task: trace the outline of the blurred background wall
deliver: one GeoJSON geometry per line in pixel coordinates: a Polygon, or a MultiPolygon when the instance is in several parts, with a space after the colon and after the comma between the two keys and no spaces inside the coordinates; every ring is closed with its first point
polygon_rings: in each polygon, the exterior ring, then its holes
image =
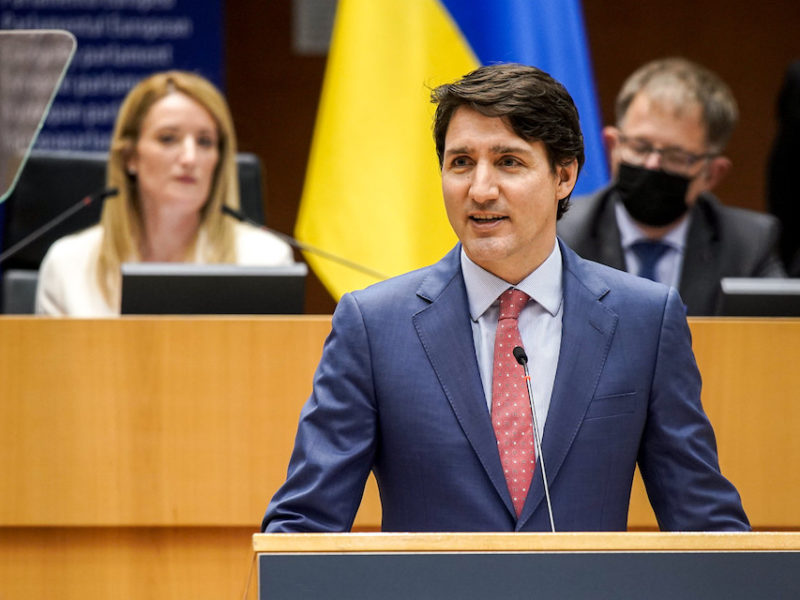
{"type": "MultiPolygon", "coordinates": [[[[735,168],[718,189],[719,195],[728,204],[761,210],[765,209],[765,162],[775,131],[775,101],[785,69],[792,59],[800,57],[800,3],[795,0],[774,0],[768,3],[736,2],[716,0],[657,2],[621,0],[611,3],[598,0],[584,0],[583,7],[603,121],[612,122],[614,98],[624,79],[641,64],[659,56],[680,55],[696,61],[717,72],[731,86],[740,105],[741,121],[727,149],[735,168]]],[[[303,54],[293,49],[293,1],[227,0],[225,4],[226,87],[238,130],[241,149],[257,153],[263,160],[266,179],[266,212],[269,225],[288,233],[292,231],[302,187],[326,58],[324,54],[303,54]]],[[[307,297],[307,312],[331,313],[335,303],[312,276],[307,297]]]]}

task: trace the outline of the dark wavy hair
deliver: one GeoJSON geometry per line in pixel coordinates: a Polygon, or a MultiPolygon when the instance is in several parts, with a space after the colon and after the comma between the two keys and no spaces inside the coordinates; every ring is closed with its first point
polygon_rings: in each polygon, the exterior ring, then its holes
{"type": "MultiPolygon", "coordinates": [[[[583,138],[580,127],[578,111],[571,97],[563,85],[544,72],[534,67],[511,63],[483,66],[471,72],[456,82],[439,86],[432,91],[431,101],[437,105],[433,127],[433,132],[440,169],[443,163],[445,139],[450,120],[458,107],[467,106],[485,116],[503,118],[517,135],[527,141],[540,141],[544,144],[553,173],[557,166],[565,166],[577,159],[579,172],[585,161],[583,138]]],[[[557,214],[559,219],[569,207],[569,195],[559,202],[557,214]]]]}

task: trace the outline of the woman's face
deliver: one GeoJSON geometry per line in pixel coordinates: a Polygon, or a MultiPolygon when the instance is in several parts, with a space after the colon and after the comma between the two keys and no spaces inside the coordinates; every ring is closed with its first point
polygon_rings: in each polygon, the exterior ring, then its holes
{"type": "Polygon", "coordinates": [[[201,104],[180,92],[174,92],[160,99],[149,109],[143,120],[139,137],[132,154],[126,165],[128,172],[136,176],[140,201],[144,209],[152,208],[174,210],[182,212],[199,212],[208,199],[215,169],[219,159],[219,137],[217,125],[213,117],[201,104]]]}

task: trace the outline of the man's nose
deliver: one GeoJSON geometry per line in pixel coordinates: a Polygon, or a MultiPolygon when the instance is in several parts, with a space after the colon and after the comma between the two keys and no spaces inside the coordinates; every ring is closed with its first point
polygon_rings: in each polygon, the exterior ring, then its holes
{"type": "Polygon", "coordinates": [[[661,152],[657,149],[653,148],[646,156],[643,166],[648,169],[656,170],[661,168],[662,158],[661,152]]]}
{"type": "Polygon", "coordinates": [[[473,200],[477,202],[485,202],[496,199],[499,193],[496,176],[491,166],[483,163],[478,163],[474,171],[470,189],[470,194],[473,200]]]}

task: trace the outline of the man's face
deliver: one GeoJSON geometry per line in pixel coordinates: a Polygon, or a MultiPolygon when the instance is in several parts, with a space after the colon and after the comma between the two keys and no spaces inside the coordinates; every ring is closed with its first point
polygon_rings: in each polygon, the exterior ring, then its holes
{"type": "Polygon", "coordinates": [[[721,178],[727,170],[727,160],[723,157],[705,158],[709,151],[706,139],[706,127],[702,117],[702,107],[696,102],[680,108],[668,100],[656,101],[641,92],[634,97],[618,129],[614,127],[605,128],[604,137],[610,153],[612,172],[616,176],[619,164],[625,162],[651,169],[663,169],[690,179],[685,201],[691,208],[700,193],[710,190],[721,178]],[[681,168],[665,163],[663,155],[654,151],[647,154],[638,153],[631,148],[648,147],[657,150],[671,149],[701,158],[692,164],[681,168]]]}
{"type": "Polygon", "coordinates": [[[512,284],[517,283],[534,270],[549,256],[555,245],[557,202],[572,192],[577,176],[577,160],[566,167],[557,167],[555,173],[551,168],[544,144],[539,141],[529,142],[517,136],[506,122],[497,117],[487,117],[467,107],[459,107],[451,118],[445,139],[442,173],[442,188],[448,218],[468,257],[480,266],[512,284]]]}

